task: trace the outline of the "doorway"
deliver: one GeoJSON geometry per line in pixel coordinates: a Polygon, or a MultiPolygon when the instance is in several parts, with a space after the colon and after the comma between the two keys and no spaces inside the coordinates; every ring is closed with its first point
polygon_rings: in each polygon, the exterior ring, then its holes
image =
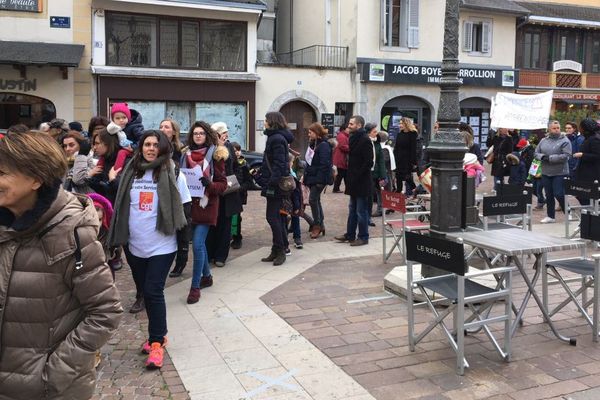
{"type": "Polygon", "coordinates": [[[387,131],[392,141],[395,142],[396,135],[399,131],[399,125],[401,117],[408,117],[417,125],[418,131],[422,136],[425,143],[429,142],[431,126],[431,110],[428,104],[420,98],[412,96],[400,96],[390,100],[382,107],[380,123],[382,130],[387,131]]]}
{"type": "Polygon", "coordinates": [[[40,97],[14,93],[0,93],[0,129],[6,129],[15,124],[23,124],[31,128],[37,128],[41,122],[48,122],[56,117],[56,109],[54,105],[51,101],[40,97]]]}
{"type": "Polygon", "coordinates": [[[294,135],[294,140],[290,147],[301,154],[303,156],[305,153],[308,146],[308,129],[311,124],[317,121],[316,113],[310,105],[302,101],[293,101],[286,104],[280,109],[280,111],[286,119],[290,130],[294,135]]]}

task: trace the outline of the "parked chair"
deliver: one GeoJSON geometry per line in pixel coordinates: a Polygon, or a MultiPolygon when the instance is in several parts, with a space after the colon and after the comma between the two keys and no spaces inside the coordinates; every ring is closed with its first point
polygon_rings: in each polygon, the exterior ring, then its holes
{"type": "MultiPolygon", "coordinates": [[[[600,276],[600,254],[594,254],[590,259],[583,253],[581,257],[566,258],[547,261],[543,270],[542,280],[543,298],[543,303],[550,317],[555,314],[572,301],[592,329],[592,338],[594,342],[598,341],[599,286],[595,284],[600,276]],[[548,295],[548,288],[550,284],[560,284],[569,296],[553,309],[549,310],[548,295]],[[558,270],[569,272],[576,275],[576,278],[565,278],[558,270]],[[580,282],[581,286],[576,290],[571,289],[567,283],[580,282]],[[593,297],[588,299],[587,292],[588,288],[593,288],[593,297]],[[548,282],[548,276],[555,278],[554,282],[548,282]],[[592,316],[586,311],[592,305],[592,316]],[[577,299],[581,296],[581,300],[577,299]]],[[[586,210],[582,210],[580,230],[582,239],[600,242],[600,216],[592,214],[586,210]]]]}
{"type": "Polygon", "coordinates": [[[391,192],[383,190],[381,193],[382,197],[383,259],[385,264],[396,248],[397,248],[404,257],[404,231],[416,231],[418,232],[428,230],[430,226],[429,219],[430,211],[422,211],[423,205],[407,205],[405,195],[401,193],[391,192]],[[391,248],[387,251],[386,242],[390,235],[393,240],[391,248]],[[401,217],[392,219],[388,215],[387,210],[394,210],[394,215],[398,215],[401,217]]]}
{"type": "Polygon", "coordinates": [[[496,196],[483,196],[482,218],[484,230],[520,227],[528,230],[532,230],[532,211],[531,202],[532,196],[530,188],[516,185],[501,185],[496,196]],[[495,223],[490,223],[490,217],[495,217],[495,223]]]}
{"type": "Polygon", "coordinates": [[[579,225],[570,233],[570,222],[581,220],[581,214],[583,210],[588,210],[593,212],[597,215],[600,210],[600,190],[598,181],[590,182],[576,182],[567,177],[566,177],[564,182],[565,190],[565,213],[566,217],[564,222],[565,228],[565,238],[574,238],[579,234],[580,230],[579,225]],[[580,205],[577,199],[577,205],[571,205],[571,197],[577,197],[591,200],[589,205],[580,205]]]}
{"type": "Polygon", "coordinates": [[[411,351],[415,351],[415,346],[435,327],[439,325],[457,356],[457,373],[463,376],[465,367],[470,367],[464,356],[465,332],[469,329],[482,329],[504,361],[510,361],[511,347],[511,278],[514,267],[502,267],[467,273],[467,264],[465,257],[463,244],[445,239],[422,235],[412,232],[405,232],[407,263],[407,277],[408,329],[409,347],[411,351]],[[416,287],[422,293],[426,305],[435,317],[422,332],[415,336],[415,326],[413,292],[416,287]],[[413,267],[417,263],[423,263],[448,272],[449,274],[413,281],[413,267]],[[501,348],[488,325],[504,322],[504,343],[501,348]],[[435,305],[436,301],[429,295],[428,291],[440,294],[451,302],[444,311],[438,311],[435,305]],[[471,278],[494,275],[500,279],[494,289],[476,282],[471,278]],[[489,316],[497,310],[492,310],[493,305],[500,301],[504,301],[502,314],[489,316]],[[453,314],[453,332],[444,322],[449,314],[453,314]],[[467,317],[464,310],[469,310],[472,314],[467,317]]]}

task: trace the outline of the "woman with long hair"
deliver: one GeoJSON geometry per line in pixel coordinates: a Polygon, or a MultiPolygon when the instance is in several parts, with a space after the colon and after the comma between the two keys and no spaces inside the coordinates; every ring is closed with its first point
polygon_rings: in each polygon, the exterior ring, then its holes
{"type": "Polygon", "coordinates": [[[324,216],[321,200],[321,195],[324,189],[332,177],[332,150],[330,145],[327,140],[327,131],[320,123],[314,123],[308,128],[309,145],[314,154],[312,160],[307,166],[304,173],[303,182],[310,188],[309,201],[314,222],[311,228],[310,235],[311,239],[316,239],[320,234],[325,235],[324,216]]]}
{"type": "Polygon", "coordinates": [[[182,168],[195,169],[199,170],[201,176],[200,183],[204,189],[202,195],[193,195],[191,204],[192,236],[192,245],[194,258],[193,263],[193,270],[191,286],[187,300],[187,304],[193,304],[198,302],[201,296],[200,289],[213,286],[213,280],[210,268],[206,244],[206,240],[210,227],[217,224],[220,200],[220,194],[224,192],[227,186],[225,171],[225,161],[229,155],[226,148],[218,145],[218,137],[209,124],[203,121],[197,121],[191,127],[187,137],[188,149],[182,158],[182,168]]]}
{"type": "Polygon", "coordinates": [[[95,354],[110,338],[119,325],[122,312],[119,294],[105,261],[104,252],[97,238],[99,222],[92,200],[62,190],[61,181],[67,170],[65,155],[55,140],[47,134],[39,132],[8,133],[0,141],[0,295],[3,317],[0,322],[0,398],[20,400],[39,399],[89,399],[93,396],[96,377],[94,369],[95,354]]]}
{"type": "Polygon", "coordinates": [[[172,158],[177,165],[179,165],[181,161],[182,149],[183,151],[184,147],[181,142],[180,137],[181,128],[178,122],[170,118],[166,118],[160,122],[159,129],[162,133],[166,135],[170,142],[172,146],[172,158]]]}
{"type": "Polygon", "coordinates": [[[69,131],[66,135],[62,137],[62,141],[61,146],[66,154],[69,169],[65,179],[64,185],[65,190],[80,193],[88,193],[92,191],[88,184],[89,172],[93,170],[94,166],[94,161],[92,155],[90,154],[91,146],[90,142],[80,133],[76,131],[69,131]]]}
{"type": "Polygon", "coordinates": [[[137,294],[143,296],[148,317],[148,339],[142,346],[142,352],[149,354],[146,364],[147,368],[161,368],[163,364],[164,347],[167,333],[166,306],[164,296],[164,287],[169,270],[176,254],[177,246],[176,231],[185,226],[186,222],[182,203],[190,201],[190,194],[183,173],[176,179],[171,155],[171,146],[166,136],[157,130],[144,131],[132,160],[127,165],[121,175],[119,187],[114,205],[114,212],[109,233],[108,242],[111,247],[123,246],[135,283],[137,294]]]}
{"type": "Polygon", "coordinates": [[[417,167],[417,146],[418,132],[412,120],[406,117],[402,117],[400,121],[400,130],[396,138],[394,149],[394,155],[396,162],[396,172],[397,192],[402,192],[403,188],[403,182],[405,182],[406,188],[406,195],[411,195],[416,186],[414,183],[412,175],[417,167]]]}
{"type": "Polygon", "coordinates": [[[281,178],[290,175],[289,158],[289,144],[293,142],[294,138],[293,134],[289,131],[285,117],[279,112],[268,112],[265,117],[265,129],[264,133],[267,137],[263,158],[263,162],[260,171],[256,178],[262,189],[260,194],[266,198],[266,219],[272,231],[272,246],[271,253],[260,261],[271,262],[275,265],[282,265],[286,260],[286,251],[288,247],[287,230],[280,216],[280,211],[283,207],[283,201],[285,194],[280,190],[279,185],[281,178]]]}
{"type": "Polygon", "coordinates": [[[117,178],[120,171],[115,171],[113,167],[116,161],[119,148],[118,136],[112,135],[104,128],[93,136],[93,140],[92,144],[94,153],[97,157],[103,157],[104,161],[104,166],[97,165],[88,172],[88,181],[91,188],[96,192],[109,199],[113,204],[118,187],[118,182],[117,178]]]}

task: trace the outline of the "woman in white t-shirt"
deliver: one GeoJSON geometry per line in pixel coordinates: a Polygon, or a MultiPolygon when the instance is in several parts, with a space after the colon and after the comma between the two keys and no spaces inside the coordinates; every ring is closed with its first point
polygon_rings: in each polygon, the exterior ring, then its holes
{"type": "Polygon", "coordinates": [[[139,146],[133,157],[120,176],[119,187],[114,205],[115,209],[110,229],[109,242],[110,246],[123,246],[138,292],[143,292],[148,320],[148,340],[142,345],[142,352],[149,354],[146,364],[147,368],[158,368],[162,367],[167,330],[164,288],[168,273],[177,251],[176,231],[186,225],[182,204],[192,200],[183,173],[175,178],[174,165],[171,159],[171,145],[165,135],[157,130],[145,131],[139,142],[139,146]]]}

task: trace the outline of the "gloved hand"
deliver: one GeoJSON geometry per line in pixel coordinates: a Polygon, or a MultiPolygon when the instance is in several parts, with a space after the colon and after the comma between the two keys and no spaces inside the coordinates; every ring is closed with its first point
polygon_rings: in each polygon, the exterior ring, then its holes
{"type": "Polygon", "coordinates": [[[209,178],[202,176],[200,179],[201,184],[205,187],[207,187],[211,185],[211,182],[209,178]]]}
{"type": "Polygon", "coordinates": [[[89,153],[91,149],[91,145],[90,141],[86,139],[80,143],[80,147],[78,153],[80,155],[82,155],[87,156],[89,153]]]}
{"type": "Polygon", "coordinates": [[[544,154],[538,153],[535,154],[535,159],[540,160],[540,161],[547,160],[548,158],[548,156],[544,154]]]}

